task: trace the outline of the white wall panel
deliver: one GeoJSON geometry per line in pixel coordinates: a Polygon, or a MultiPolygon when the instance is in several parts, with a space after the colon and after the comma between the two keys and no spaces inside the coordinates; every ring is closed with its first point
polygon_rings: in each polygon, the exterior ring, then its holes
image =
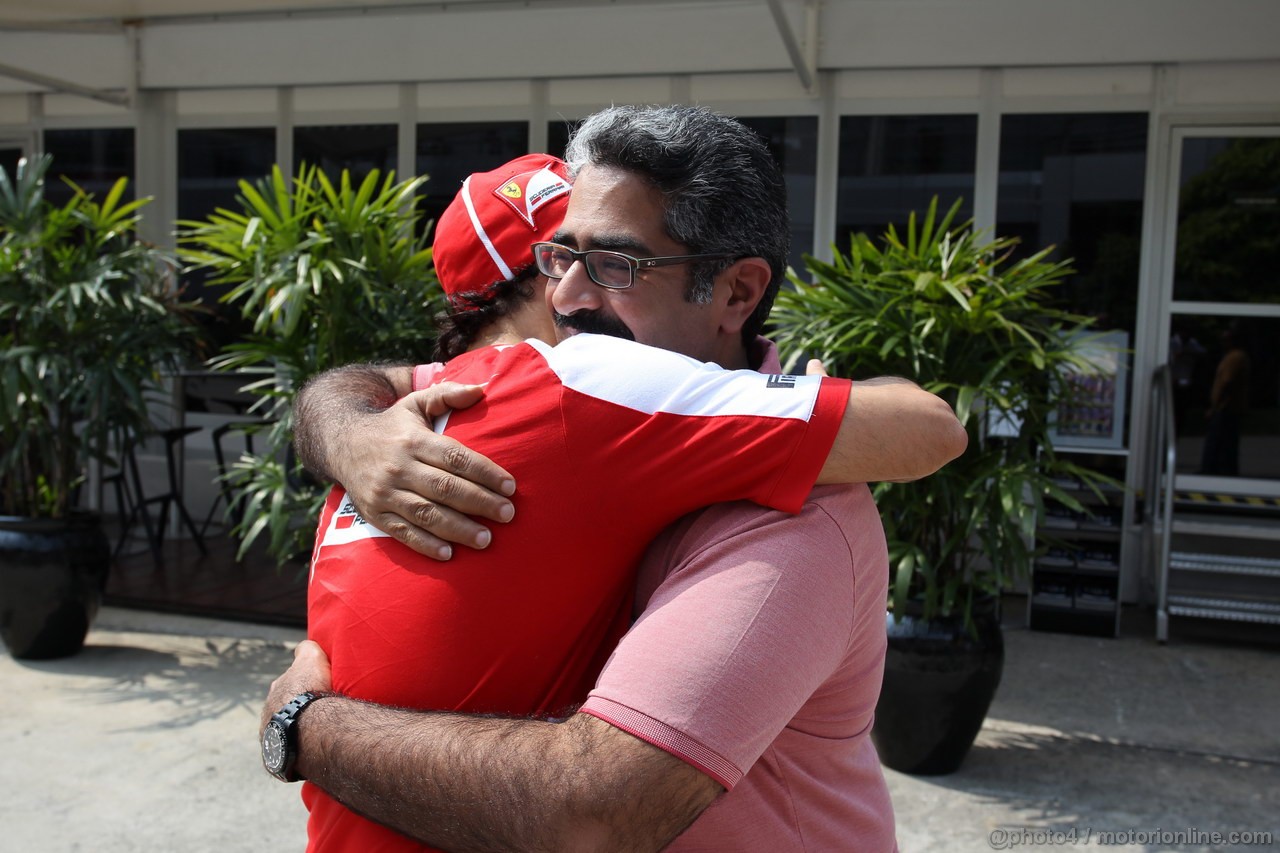
{"type": "Polygon", "coordinates": [[[574,111],[585,105],[590,111],[613,104],[653,104],[666,103],[672,101],[672,81],[667,75],[655,77],[552,80],[548,82],[548,98],[553,114],[558,107],[569,109],[568,118],[580,118],[574,111]]]}
{"type": "Polygon", "coordinates": [[[28,94],[0,94],[0,125],[21,125],[29,122],[31,118],[28,94]]]}
{"type": "MultiPolygon", "coordinates": [[[[592,4],[534,0],[526,5],[445,3],[396,12],[203,17],[189,20],[166,18],[141,25],[142,85],[154,88],[185,88],[627,76],[794,70],[764,0],[689,0],[685,2],[592,4]]],[[[821,4],[819,66],[822,70],[1242,62],[1280,58],[1280,3],[1270,0],[1078,0],[1055,2],[1020,0],[827,0],[821,4]]],[[[125,33],[53,33],[0,31],[0,61],[38,73],[100,88],[126,89],[133,71],[133,59],[125,33]]],[[[1192,83],[1186,97],[1216,99],[1211,81],[1192,83]]],[[[35,91],[33,85],[0,76],[0,92],[35,91]]],[[[800,21],[800,0],[785,0],[790,20],[800,21]]]]}
{"type": "Polygon", "coordinates": [[[148,28],[143,44],[143,82],[145,86],[168,87],[345,83],[652,74],[790,68],[785,50],[764,2],[743,2],[606,6],[586,12],[581,8],[474,10],[454,7],[411,14],[349,17],[159,24],[148,28]]]}
{"type": "Polygon", "coordinates": [[[76,95],[54,94],[45,94],[43,98],[43,110],[46,118],[52,121],[64,117],[91,120],[97,127],[132,121],[132,111],[124,107],[76,95]],[[102,122],[103,118],[117,119],[115,121],[102,122]]]}
{"type": "MultiPolygon", "coordinates": [[[[133,75],[133,62],[128,40],[124,34],[60,34],[8,31],[0,33],[0,62],[42,75],[97,89],[126,89],[133,75]]],[[[46,91],[42,87],[0,75],[0,91],[46,91]]]]}
{"type": "Polygon", "coordinates": [[[819,65],[824,68],[849,68],[1106,64],[1268,58],[1280,55],[1280,4],[1270,0],[1063,0],[1056,2],[1019,0],[837,0],[823,4],[819,65]]]}
{"type": "MultiPolygon", "coordinates": [[[[399,91],[397,86],[392,85],[364,86],[316,86],[295,88],[294,103],[295,114],[324,111],[393,110],[399,108],[399,91]]],[[[299,115],[299,123],[304,123],[299,115]]]]}
{"type": "Polygon", "coordinates": [[[835,96],[839,99],[873,100],[927,98],[978,98],[982,92],[982,79],[980,69],[950,69],[849,71],[839,74],[836,81],[835,96]]]}
{"type": "Polygon", "coordinates": [[[263,114],[274,118],[280,106],[276,88],[254,88],[250,89],[185,90],[177,93],[177,111],[179,116],[234,115],[263,114]]]}
{"type": "Polygon", "coordinates": [[[1175,98],[1179,105],[1263,105],[1280,109],[1280,62],[1267,63],[1241,63],[1179,66],[1175,98]]]}
{"type": "Polygon", "coordinates": [[[425,83],[417,86],[417,103],[420,111],[434,111],[454,109],[514,108],[518,110],[527,108],[531,102],[533,88],[528,80],[519,80],[425,83]]]}
{"type": "Polygon", "coordinates": [[[793,71],[768,73],[755,73],[728,75],[694,75],[691,80],[690,89],[693,102],[703,104],[741,102],[814,100],[813,110],[817,110],[816,97],[805,90],[798,75],[793,71]]]}
{"type": "Polygon", "coordinates": [[[1003,95],[1007,97],[1063,97],[1149,95],[1153,92],[1154,80],[1151,67],[1138,65],[1085,68],[1078,67],[1056,68],[1019,68],[1005,69],[1001,74],[1003,95]]]}

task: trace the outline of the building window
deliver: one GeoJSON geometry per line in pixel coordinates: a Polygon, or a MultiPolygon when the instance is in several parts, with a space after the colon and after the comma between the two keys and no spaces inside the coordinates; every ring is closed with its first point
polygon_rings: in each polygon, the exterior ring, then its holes
{"type": "Polygon", "coordinates": [[[24,155],[23,149],[20,145],[12,144],[0,143],[0,167],[11,181],[16,180],[16,175],[17,165],[24,155]]]}
{"type": "Polygon", "coordinates": [[[1172,374],[1178,472],[1182,473],[1273,479],[1280,479],[1280,455],[1275,451],[1280,435],[1280,319],[1247,313],[1247,308],[1237,315],[1175,314],[1171,317],[1169,362],[1172,374]]]}
{"type": "Polygon", "coordinates": [[[1280,137],[1203,137],[1183,139],[1180,178],[1174,288],[1174,300],[1253,303],[1280,303],[1280,288],[1273,284],[1280,254],[1280,137]]]}
{"type": "Polygon", "coordinates": [[[1273,314],[1280,292],[1273,283],[1280,254],[1276,238],[1280,216],[1280,137],[1251,136],[1189,137],[1182,140],[1173,289],[1175,305],[1171,315],[1169,361],[1172,370],[1179,471],[1209,475],[1280,479],[1280,455],[1275,451],[1280,435],[1280,320],[1273,314]],[[1199,302],[1219,303],[1213,310],[1200,310],[1199,302]]]}
{"type": "Polygon", "coordinates": [[[467,123],[425,123],[417,125],[415,170],[418,175],[426,175],[428,180],[423,189],[421,204],[425,219],[435,221],[455,196],[463,180],[472,173],[491,170],[528,152],[528,126],[526,122],[471,122],[467,123]]]}
{"type": "MultiPolygon", "coordinates": [[[[236,210],[239,180],[257,181],[269,175],[275,162],[276,149],[274,128],[218,128],[180,130],[178,134],[178,219],[189,221],[203,220],[220,207],[236,210]]],[[[209,312],[204,317],[210,339],[219,347],[235,341],[248,332],[249,324],[238,316],[238,310],[217,301],[226,288],[205,286],[205,276],[199,270],[184,274],[187,297],[202,301],[209,312]]]]}
{"type": "Polygon", "coordinates": [[[818,122],[817,117],[741,117],[740,121],[755,131],[765,142],[782,170],[785,180],[791,228],[791,252],[788,263],[797,271],[803,271],[803,254],[813,252],[818,122]]]}
{"type": "Polygon", "coordinates": [[[555,156],[563,158],[567,148],[568,141],[573,132],[581,125],[582,120],[556,120],[548,123],[548,132],[547,136],[548,142],[547,151],[555,156]]]}
{"type": "Polygon", "coordinates": [[[850,234],[861,232],[877,238],[892,224],[901,230],[913,211],[922,215],[935,196],[944,212],[958,199],[962,200],[960,222],[972,218],[977,140],[977,117],[973,115],[931,115],[927,116],[846,116],[841,118],[838,174],[837,247],[846,248],[850,234]]]}
{"type": "Polygon", "coordinates": [[[1132,336],[1135,326],[1148,119],[1145,113],[1007,115],[1002,118],[997,223],[998,234],[1022,240],[1015,256],[1022,257],[1054,245],[1054,259],[1071,258],[1074,271],[1059,292],[1065,307],[1094,318],[1098,329],[1122,329],[1132,336]]]}
{"type": "Polygon", "coordinates": [[[204,219],[218,207],[235,208],[239,180],[256,180],[269,176],[275,161],[275,131],[270,128],[220,128],[181,130],[178,134],[178,216],[184,220],[204,219]]]}
{"type": "Polygon", "coordinates": [[[69,200],[74,192],[62,178],[67,178],[100,200],[121,176],[131,179],[124,198],[131,200],[134,196],[133,178],[135,163],[134,131],[132,128],[84,129],[46,130],[44,134],[44,151],[53,158],[45,183],[47,200],[61,205],[69,200]]]}
{"type": "Polygon", "coordinates": [[[344,169],[350,173],[353,186],[357,186],[372,170],[377,169],[384,177],[397,167],[397,127],[393,124],[349,125],[301,127],[294,128],[294,163],[317,166],[336,186],[344,169]]]}

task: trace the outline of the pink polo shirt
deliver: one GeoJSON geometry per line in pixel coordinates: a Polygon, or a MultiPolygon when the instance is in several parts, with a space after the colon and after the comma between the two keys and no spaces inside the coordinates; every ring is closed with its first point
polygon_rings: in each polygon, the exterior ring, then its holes
{"type": "Polygon", "coordinates": [[[698,767],[729,788],[667,850],[784,853],[788,851],[891,851],[896,849],[892,803],[870,735],[883,674],[888,566],[883,528],[867,486],[816,488],[798,517],[739,502],[714,506],[686,516],[652,542],[640,571],[636,609],[642,614],[614,652],[582,709],[698,767]]]}

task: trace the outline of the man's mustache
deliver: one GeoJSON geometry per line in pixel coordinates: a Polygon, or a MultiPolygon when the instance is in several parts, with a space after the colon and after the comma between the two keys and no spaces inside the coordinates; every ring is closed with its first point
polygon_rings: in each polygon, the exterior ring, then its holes
{"type": "Polygon", "coordinates": [[[604,334],[628,340],[634,341],[635,337],[632,331],[620,321],[615,318],[609,317],[597,311],[581,310],[568,315],[564,315],[553,311],[553,321],[557,327],[571,329],[584,333],[604,334]]]}

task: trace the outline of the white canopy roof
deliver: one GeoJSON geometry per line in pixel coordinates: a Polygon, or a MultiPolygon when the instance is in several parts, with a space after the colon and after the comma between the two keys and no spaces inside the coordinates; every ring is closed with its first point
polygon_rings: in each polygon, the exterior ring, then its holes
{"type": "Polygon", "coordinates": [[[826,0],[449,0],[41,0],[0,0],[0,92],[65,91],[126,103],[137,90],[427,81],[560,79],[655,75],[792,72],[808,90],[819,71],[846,69],[960,68],[1266,60],[1280,58],[1280,4],[1270,0],[826,0]]]}

